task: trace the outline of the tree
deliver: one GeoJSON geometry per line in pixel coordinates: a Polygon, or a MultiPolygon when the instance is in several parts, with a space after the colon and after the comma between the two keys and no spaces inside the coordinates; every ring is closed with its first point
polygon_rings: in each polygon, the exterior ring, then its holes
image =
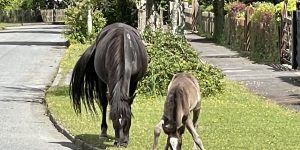
{"type": "Polygon", "coordinates": [[[10,5],[10,2],[12,1],[8,0],[0,0],[0,10],[4,10],[6,7],[6,6],[10,5]]]}
{"type": "Polygon", "coordinates": [[[214,30],[213,37],[217,42],[221,42],[220,41],[223,37],[223,32],[225,19],[224,14],[225,16],[224,11],[224,0],[214,0],[213,3],[214,20],[214,30]]]}

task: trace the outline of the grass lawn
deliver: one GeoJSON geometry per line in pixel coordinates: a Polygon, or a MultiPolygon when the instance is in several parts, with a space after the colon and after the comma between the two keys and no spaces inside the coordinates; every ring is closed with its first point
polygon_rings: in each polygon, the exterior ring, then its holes
{"type": "MultiPolygon", "coordinates": [[[[202,107],[198,132],[201,136],[206,149],[300,149],[300,114],[266,101],[265,99],[254,95],[238,83],[230,81],[226,81],[224,93],[204,99],[202,103],[202,107]]],[[[50,111],[61,124],[77,137],[102,148],[114,149],[112,137],[106,141],[99,141],[98,138],[101,116],[92,116],[86,113],[77,116],[72,109],[68,94],[67,87],[51,87],[46,94],[46,100],[50,111]]],[[[159,120],[161,116],[165,97],[145,97],[138,95],[133,104],[133,112],[134,116],[130,133],[130,142],[127,149],[133,150],[150,149],[153,141],[153,128],[159,120]]],[[[192,145],[191,135],[186,131],[183,141],[183,149],[191,149],[192,145]]],[[[159,149],[163,149],[164,142],[166,141],[166,136],[162,132],[159,142],[159,149]]],[[[108,134],[113,137],[114,133],[112,129],[111,121],[109,120],[109,129],[108,134]]]]}
{"type": "Polygon", "coordinates": [[[84,51],[88,48],[89,44],[72,43],[65,52],[60,63],[61,75],[62,76],[60,81],[59,81],[60,83],[63,82],[63,78],[64,80],[68,72],[74,68],[75,64],[84,51]]]}
{"type": "Polygon", "coordinates": [[[20,23],[1,23],[0,21],[0,30],[2,30],[6,27],[16,26],[20,26],[22,24],[20,23]]]}

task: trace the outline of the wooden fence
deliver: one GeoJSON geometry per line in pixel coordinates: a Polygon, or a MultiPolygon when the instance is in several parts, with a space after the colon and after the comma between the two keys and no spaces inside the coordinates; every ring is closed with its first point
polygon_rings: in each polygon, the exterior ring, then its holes
{"type": "Polygon", "coordinates": [[[35,22],[37,19],[36,12],[32,10],[12,10],[8,11],[0,10],[0,22],[16,23],[19,22],[35,22]]]}
{"type": "MultiPolygon", "coordinates": [[[[225,16],[224,36],[222,42],[230,48],[235,50],[244,51],[244,53],[251,55],[261,55],[256,57],[261,57],[261,60],[265,59],[267,63],[268,62],[278,62],[280,53],[279,51],[280,39],[279,35],[280,31],[280,23],[273,21],[272,23],[268,24],[260,22],[254,22],[250,20],[250,17],[255,11],[253,7],[247,7],[245,10],[245,16],[241,18],[238,18],[228,15],[225,16]],[[277,58],[277,60],[274,59],[277,58]]],[[[211,12],[202,12],[200,11],[198,15],[197,26],[199,31],[207,35],[213,35],[214,27],[214,14],[211,12]]],[[[191,15],[191,7],[185,7],[186,20],[186,24],[190,24],[191,20],[189,16],[191,15]]],[[[191,29],[190,26],[186,26],[188,30],[191,29]]]]}
{"type": "Polygon", "coordinates": [[[14,23],[18,23],[23,22],[21,23],[32,22],[36,22],[41,21],[50,23],[51,22],[64,22],[65,12],[64,14],[64,9],[56,9],[55,11],[52,9],[47,9],[45,10],[36,11],[32,10],[14,10],[6,11],[0,10],[0,22],[14,23]]]}
{"type": "MultiPolygon", "coordinates": [[[[211,12],[200,12],[202,11],[198,12],[197,24],[198,28],[200,28],[201,31],[212,35],[213,34],[214,24],[214,14],[211,12]]],[[[185,17],[186,29],[191,29],[192,23],[192,10],[191,5],[188,5],[188,3],[184,3],[184,11],[185,17]]]]}

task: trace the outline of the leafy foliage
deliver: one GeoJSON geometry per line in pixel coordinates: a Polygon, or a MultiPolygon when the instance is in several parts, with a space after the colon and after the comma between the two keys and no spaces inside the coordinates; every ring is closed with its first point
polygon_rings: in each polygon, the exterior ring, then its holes
{"type": "Polygon", "coordinates": [[[0,0],[0,10],[9,10],[16,9],[20,8],[20,7],[22,3],[22,1],[20,0],[0,0]]]}
{"type": "Polygon", "coordinates": [[[227,10],[229,11],[230,16],[235,17],[243,17],[245,12],[244,11],[246,7],[247,6],[243,3],[239,2],[235,2],[231,3],[227,4],[229,5],[225,5],[227,6],[227,10]]]}
{"type": "MultiPolygon", "coordinates": [[[[296,0],[288,0],[287,10],[289,11],[293,11],[296,10],[296,0]]],[[[283,8],[284,4],[284,1],[281,2],[275,5],[275,11],[278,15],[280,13],[283,8]]]]}
{"type": "Polygon", "coordinates": [[[272,3],[260,2],[256,2],[258,3],[254,3],[255,10],[254,14],[253,14],[251,19],[255,22],[259,22],[267,24],[271,24],[274,18],[275,10],[275,8],[273,4],[272,3]]]}
{"type": "Polygon", "coordinates": [[[69,30],[66,32],[67,36],[70,40],[74,40],[79,42],[84,43],[91,41],[95,38],[97,33],[105,26],[106,22],[106,20],[103,15],[102,12],[96,9],[91,9],[93,10],[92,15],[92,21],[93,29],[91,34],[89,35],[87,31],[87,1],[83,0],[85,1],[75,3],[75,6],[71,6],[67,8],[65,14],[66,14],[66,18],[65,23],[69,26],[69,30]]]}
{"type": "Polygon", "coordinates": [[[103,1],[97,0],[93,0],[95,5],[103,12],[104,16],[107,20],[107,24],[111,24],[117,22],[122,22],[128,24],[132,26],[137,26],[137,14],[136,1],[134,0],[101,0],[103,1]]]}
{"type": "Polygon", "coordinates": [[[187,42],[186,40],[179,36],[173,35],[171,32],[153,31],[146,29],[143,35],[145,40],[149,44],[147,48],[150,60],[148,70],[145,78],[140,84],[139,92],[148,95],[165,95],[167,87],[174,74],[180,72],[190,72],[195,75],[199,82],[203,95],[206,96],[210,95],[222,90],[223,86],[221,80],[224,76],[220,70],[210,65],[205,63],[200,60],[197,54],[187,42]]]}

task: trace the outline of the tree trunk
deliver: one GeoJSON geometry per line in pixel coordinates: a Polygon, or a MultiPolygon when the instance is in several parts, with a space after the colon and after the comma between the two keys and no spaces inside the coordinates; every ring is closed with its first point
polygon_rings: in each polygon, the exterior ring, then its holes
{"type": "Polygon", "coordinates": [[[176,34],[178,26],[178,7],[179,3],[178,5],[178,0],[174,0],[172,10],[171,9],[172,15],[172,33],[175,34],[176,34]]]}
{"type": "Polygon", "coordinates": [[[155,7],[154,0],[147,0],[146,3],[146,17],[147,15],[146,20],[146,26],[149,26],[153,29],[155,29],[155,24],[156,26],[155,19],[155,14],[156,12],[155,7]]]}
{"type": "Polygon", "coordinates": [[[146,12],[146,0],[142,0],[138,2],[137,1],[138,16],[138,28],[140,32],[143,32],[146,26],[146,17],[147,19],[146,12]]]}
{"type": "Polygon", "coordinates": [[[225,19],[224,14],[224,0],[214,0],[213,3],[214,20],[214,29],[213,38],[218,42],[220,42],[223,36],[223,31],[225,19]]]}

